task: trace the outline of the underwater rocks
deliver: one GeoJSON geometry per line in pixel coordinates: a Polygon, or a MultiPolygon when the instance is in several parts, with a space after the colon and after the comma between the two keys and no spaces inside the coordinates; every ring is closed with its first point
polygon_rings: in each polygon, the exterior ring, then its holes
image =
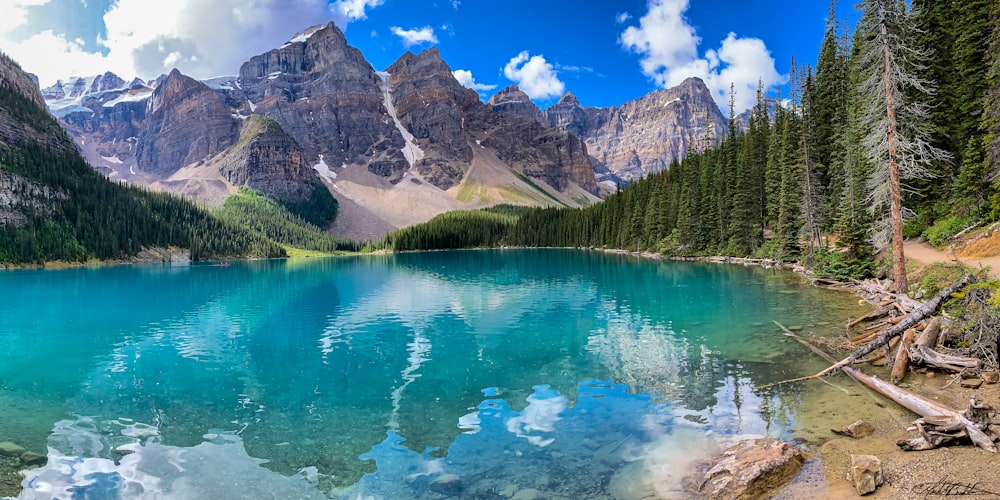
{"type": "Polygon", "coordinates": [[[8,497],[17,496],[21,491],[21,482],[23,478],[20,471],[44,465],[47,461],[47,456],[27,450],[23,447],[13,442],[5,441],[0,443],[0,497],[8,497]]]}

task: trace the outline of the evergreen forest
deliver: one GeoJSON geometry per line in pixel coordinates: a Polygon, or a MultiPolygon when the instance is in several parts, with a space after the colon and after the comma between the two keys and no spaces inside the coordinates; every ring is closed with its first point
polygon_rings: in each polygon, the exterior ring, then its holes
{"type": "Polygon", "coordinates": [[[357,249],[355,244],[334,239],[289,211],[277,202],[252,191],[243,190],[215,213],[179,197],[107,180],[87,164],[74,148],[70,139],[48,112],[9,86],[0,85],[0,125],[13,124],[22,129],[21,133],[0,135],[0,181],[11,182],[15,193],[20,189],[27,192],[13,201],[14,205],[6,208],[0,202],[0,215],[12,219],[0,225],[0,265],[40,264],[53,261],[125,260],[135,257],[142,249],[177,247],[189,249],[192,260],[284,257],[288,248],[299,248],[324,252],[357,249]],[[17,178],[29,182],[22,185],[17,178]]]}
{"type": "Polygon", "coordinates": [[[396,249],[447,248],[503,245],[593,247],[654,251],[672,255],[721,255],[799,261],[823,274],[841,277],[870,275],[875,269],[874,255],[892,242],[890,175],[897,175],[903,237],[923,236],[938,245],[967,227],[1000,220],[1000,20],[997,2],[990,0],[912,0],[911,5],[883,0],[861,2],[862,18],[853,29],[838,19],[832,3],[817,63],[791,66],[790,95],[778,96],[777,105],[760,88],[747,126],[740,126],[731,105],[729,126],[721,140],[701,137],[701,149],[661,171],[622,188],[594,206],[582,209],[544,208],[521,211],[503,220],[489,211],[461,212],[389,235],[384,244],[396,249]]]}

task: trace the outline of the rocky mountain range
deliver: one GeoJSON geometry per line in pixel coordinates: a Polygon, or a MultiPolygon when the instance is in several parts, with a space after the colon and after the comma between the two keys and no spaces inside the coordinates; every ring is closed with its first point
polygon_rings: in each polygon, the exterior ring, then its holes
{"type": "Polygon", "coordinates": [[[722,136],[727,127],[727,121],[714,102],[711,92],[701,79],[689,78],[676,87],[656,91],[618,106],[607,108],[583,107],[572,93],[567,93],[554,105],[543,112],[544,123],[579,137],[585,142],[595,170],[601,175],[602,180],[631,181],[653,172],[668,168],[672,160],[681,158],[691,150],[702,150],[722,136]]]}
{"type": "Polygon", "coordinates": [[[499,203],[588,206],[620,180],[627,181],[668,166],[670,162],[724,131],[725,122],[704,84],[692,78],[677,88],[655,92],[615,108],[585,108],[570,93],[544,112],[515,86],[507,87],[483,104],[476,92],[460,85],[435,47],[417,54],[406,53],[384,71],[376,71],[333,23],[307,29],[276,49],[251,57],[234,76],[199,81],[175,71],[149,82],[127,81],[111,73],[89,78],[69,78],[41,91],[48,106],[92,165],[109,177],[148,185],[218,205],[241,184],[250,186],[292,206],[327,190],[342,204],[335,234],[358,238],[376,238],[390,230],[421,222],[447,210],[475,208],[499,203]]]}

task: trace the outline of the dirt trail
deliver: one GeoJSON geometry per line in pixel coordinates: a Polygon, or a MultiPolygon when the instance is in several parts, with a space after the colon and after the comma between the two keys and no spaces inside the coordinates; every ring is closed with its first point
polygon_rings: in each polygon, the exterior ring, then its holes
{"type": "MultiPolygon", "coordinates": [[[[922,266],[940,262],[951,262],[955,259],[950,252],[944,252],[933,247],[924,240],[907,240],[904,244],[904,254],[906,258],[916,260],[922,266]]],[[[959,253],[959,259],[965,264],[975,268],[986,266],[991,266],[990,275],[995,278],[1000,278],[1000,255],[995,255],[988,257],[963,257],[959,253]]]]}

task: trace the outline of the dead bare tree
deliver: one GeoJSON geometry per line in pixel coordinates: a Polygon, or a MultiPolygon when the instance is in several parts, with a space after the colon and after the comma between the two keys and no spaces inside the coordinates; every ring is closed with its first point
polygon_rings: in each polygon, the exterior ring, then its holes
{"type": "Polygon", "coordinates": [[[934,95],[934,85],[918,76],[927,57],[926,49],[917,47],[908,37],[917,31],[904,3],[893,0],[862,0],[862,35],[864,39],[860,68],[864,75],[860,93],[865,99],[861,121],[867,158],[873,167],[868,183],[870,208],[875,221],[871,240],[877,248],[885,248],[891,240],[893,255],[893,277],[899,294],[908,293],[903,245],[902,227],[904,218],[911,214],[902,206],[902,191],[909,189],[902,181],[930,177],[928,166],[931,162],[949,160],[948,153],[929,144],[928,105],[908,97],[915,95],[934,95]]]}

